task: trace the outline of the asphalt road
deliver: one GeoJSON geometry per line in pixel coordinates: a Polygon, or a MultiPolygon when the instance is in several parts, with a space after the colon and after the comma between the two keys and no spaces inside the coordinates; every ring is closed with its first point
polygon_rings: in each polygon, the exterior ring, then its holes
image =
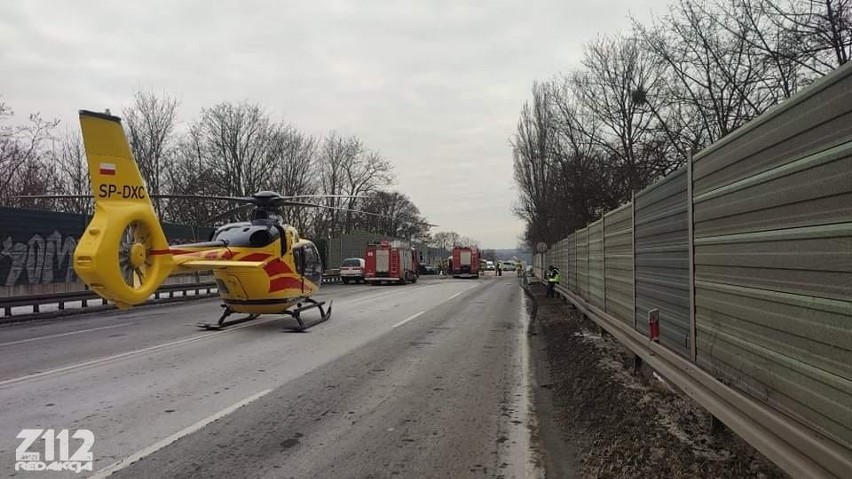
{"type": "MultiPolygon", "coordinates": [[[[203,300],[0,327],[0,475],[16,477],[89,477],[92,473],[14,472],[14,453],[21,441],[15,437],[22,428],[92,430],[95,478],[114,471],[114,477],[538,477],[530,448],[524,298],[515,277],[465,280],[427,278],[408,286],[326,285],[318,297],[334,300],[333,318],[302,333],[284,332],[293,320],[267,316],[220,332],[199,331],[194,323],[216,318],[221,310],[216,300],[203,300]]],[[[28,451],[42,451],[43,442],[36,442],[28,451]]],[[[71,440],[72,454],[81,441],[71,440]]]]}

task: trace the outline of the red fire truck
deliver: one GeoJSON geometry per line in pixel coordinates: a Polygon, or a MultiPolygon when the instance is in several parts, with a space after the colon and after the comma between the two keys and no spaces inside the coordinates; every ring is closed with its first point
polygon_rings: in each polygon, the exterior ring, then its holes
{"type": "Polygon", "coordinates": [[[382,241],[378,243],[371,243],[366,246],[364,280],[373,284],[392,282],[403,284],[408,282],[415,283],[418,278],[418,259],[415,249],[398,241],[382,241]]]}
{"type": "Polygon", "coordinates": [[[453,277],[458,278],[464,278],[479,277],[480,265],[479,253],[477,247],[459,247],[457,246],[453,248],[451,260],[451,272],[453,277]]]}

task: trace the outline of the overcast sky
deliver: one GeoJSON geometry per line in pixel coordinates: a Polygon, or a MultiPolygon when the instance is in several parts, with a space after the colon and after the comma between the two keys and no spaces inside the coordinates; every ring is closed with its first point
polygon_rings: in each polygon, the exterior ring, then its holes
{"type": "Polygon", "coordinates": [[[629,13],[644,20],[663,12],[667,0],[390,1],[216,1],[43,1],[1,0],[0,5],[0,98],[22,118],[33,111],[77,129],[77,109],[121,111],[137,87],[178,97],[181,123],[197,118],[200,109],[224,101],[250,101],[264,105],[271,114],[317,136],[332,130],[358,137],[392,161],[398,181],[394,188],[408,195],[438,230],[451,230],[476,239],[488,248],[514,248],[524,226],[510,211],[517,195],[512,174],[510,139],[532,83],[575,68],[581,60],[583,45],[598,35],[629,31],[629,13]]]}

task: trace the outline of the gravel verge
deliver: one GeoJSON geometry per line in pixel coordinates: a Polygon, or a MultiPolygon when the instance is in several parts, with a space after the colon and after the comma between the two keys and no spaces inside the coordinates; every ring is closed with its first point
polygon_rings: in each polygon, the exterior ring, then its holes
{"type": "Polygon", "coordinates": [[[789,477],[736,435],[712,420],[712,416],[687,396],[676,391],[645,365],[636,368],[633,354],[570,305],[558,299],[546,298],[542,284],[531,284],[527,291],[535,301],[534,319],[530,328],[530,349],[535,373],[534,396],[538,426],[537,436],[542,452],[547,477],[633,478],[638,477],[695,478],[752,478],[769,479],[789,477]]]}

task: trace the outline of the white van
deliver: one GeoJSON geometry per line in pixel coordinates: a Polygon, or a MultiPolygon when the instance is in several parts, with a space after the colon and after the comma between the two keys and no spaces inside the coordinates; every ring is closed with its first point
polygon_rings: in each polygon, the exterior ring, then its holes
{"type": "Polygon", "coordinates": [[[351,282],[364,282],[364,276],[365,260],[362,258],[347,258],[343,260],[340,269],[340,273],[341,279],[344,284],[348,284],[351,282]]]}

